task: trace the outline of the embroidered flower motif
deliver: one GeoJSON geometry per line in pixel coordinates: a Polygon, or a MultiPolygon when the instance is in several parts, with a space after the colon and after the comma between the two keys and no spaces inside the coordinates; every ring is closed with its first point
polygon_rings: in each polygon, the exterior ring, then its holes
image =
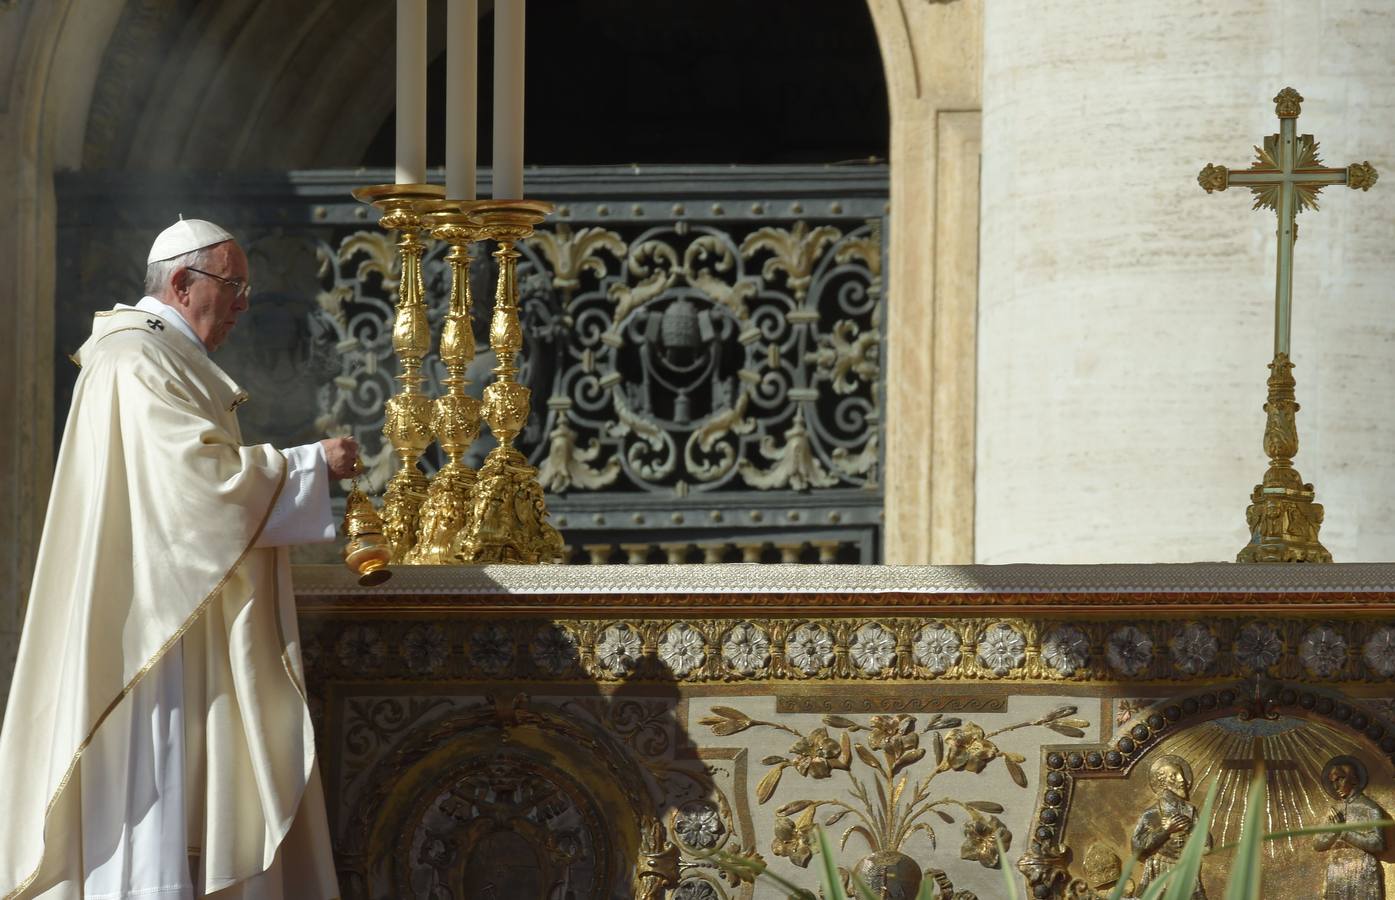
{"type": "Polygon", "coordinates": [[[579,661],[578,643],[576,636],[563,627],[552,623],[538,630],[530,642],[530,654],[535,665],[545,673],[556,675],[566,672],[573,668],[579,661]]]}
{"type": "Polygon", "coordinates": [[[767,664],[769,656],[769,640],[762,628],[749,623],[745,623],[734,627],[729,631],[723,644],[722,653],[724,661],[736,672],[743,675],[752,675],[767,664]]]}
{"type": "Polygon", "coordinates": [[[1197,675],[1209,669],[1215,661],[1218,650],[1218,641],[1209,629],[1197,622],[1191,622],[1183,626],[1180,631],[1168,641],[1174,668],[1187,675],[1197,675]]]}
{"type": "Polygon", "coordinates": [[[596,646],[597,658],[601,665],[613,675],[619,677],[624,676],[636,666],[640,658],[642,642],[638,633],[626,624],[616,624],[606,628],[596,646]]]}
{"type": "Polygon", "coordinates": [[[386,657],[387,647],[375,629],[361,624],[345,629],[336,644],[336,654],[342,666],[347,669],[358,670],[375,668],[381,664],[386,657]]]}
{"type": "Polygon", "coordinates": [[[1363,646],[1363,659],[1372,672],[1383,678],[1395,677],[1395,627],[1385,625],[1372,633],[1363,646]]]}
{"type": "Polygon", "coordinates": [[[895,659],[896,640],[894,635],[878,623],[870,623],[863,626],[855,633],[850,649],[850,654],[856,667],[869,675],[876,675],[892,665],[895,659]]]}
{"type": "Polygon", "coordinates": [[[1304,636],[1298,648],[1299,658],[1309,673],[1318,678],[1327,678],[1338,672],[1346,663],[1347,641],[1330,626],[1323,625],[1313,627],[1304,636]]]}
{"type": "Polygon", "coordinates": [[[716,888],[710,883],[704,880],[694,879],[682,882],[672,895],[672,900],[721,900],[716,888]]]}
{"type": "Polygon", "coordinates": [[[515,652],[513,637],[502,625],[491,623],[476,629],[470,636],[469,642],[470,660],[483,671],[493,674],[501,673],[512,664],[515,652]]]}
{"type": "Polygon", "coordinates": [[[1233,650],[1235,658],[1243,667],[1261,673],[1277,663],[1282,655],[1283,643],[1275,626],[1269,624],[1254,622],[1244,626],[1237,636],[1233,650]]]}
{"type": "Polygon", "coordinates": [[[936,675],[942,675],[959,660],[961,655],[959,636],[954,630],[942,624],[928,624],[921,628],[912,647],[913,656],[917,663],[936,675]]]}
{"type": "Polygon", "coordinates": [[[965,822],[964,829],[965,840],[961,848],[961,858],[965,860],[976,860],[983,866],[989,868],[998,868],[1000,864],[999,841],[1004,851],[1010,848],[1012,834],[998,817],[989,815],[975,815],[965,822]]]}
{"type": "Polygon", "coordinates": [[[705,641],[701,633],[685,623],[678,623],[668,629],[658,647],[658,656],[676,677],[685,677],[706,661],[705,641]]]}
{"type": "Polygon", "coordinates": [[[725,831],[717,806],[708,800],[698,800],[684,804],[674,815],[674,831],[679,840],[690,847],[698,849],[708,849],[714,847],[725,831]]]}
{"type": "Polygon", "coordinates": [[[845,733],[843,745],[833,740],[823,726],[813,730],[807,735],[798,739],[790,748],[789,753],[793,758],[790,764],[803,776],[817,779],[828,778],[834,769],[846,771],[850,769],[851,755],[851,748],[845,733]]]}
{"type": "Polygon", "coordinates": [[[801,816],[798,822],[787,816],[777,816],[775,823],[771,849],[774,855],[787,858],[795,865],[801,868],[806,868],[811,860],[813,849],[811,837],[815,827],[815,823],[812,816],[801,816]]]}
{"type": "Polygon", "coordinates": [[[1090,648],[1088,639],[1081,629],[1070,624],[1052,628],[1042,641],[1042,656],[1047,665],[1063,676],[1071,676],[1079,669],[1084,666],[1089,657],[1090,648]]]}
{"type": "Polygon", "coordinates": [[[1121,674],[1132,677],[1138,674],[1151,663],[1153,655],[1153,642],[1146,632],[1135,626],[1123,626],[1111,633],[1106,641],[1106,657],[1112,667],[1121,674]]]}
{"type": "Polygon", "coordinates": [[[1026,641],[1023,635],[1013,627],[1005,623],[1000,623],[988,629],[979,642],[977,655],[979,662],[1000,677],[1007,675],[1012,670],[1021,666],[1025,660],[1026,641]]]}
{"type": "Polygon", "coordinates": [[[788,639],[786,645],[786,657],[791,664],[806,675],[816,674],[820,669],[831,664],[834,659],[833,640],[829,632],[824,627],[812,624],[804,624],[795,629],[788,639]]]}
{"type": "Polygon", "coordinates": [[[403,637],[400,652],[409,670],[416,674],[425,674],[438,670],[449,656],[450,646],[443,629],[438,625],[416,625],[409,629],[403,637]]]}

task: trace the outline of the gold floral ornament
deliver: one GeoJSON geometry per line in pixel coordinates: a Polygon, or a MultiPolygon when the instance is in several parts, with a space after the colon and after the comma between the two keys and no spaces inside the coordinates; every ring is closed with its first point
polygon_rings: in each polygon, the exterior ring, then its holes
{"type": "Polygon", "coordinates": [[[1010,848],[1012,837],[1011,833],[997,816],[992,815],[974,814],[965,824],[964,831],[965,839],[961,848],[961,858],[965,860],[976,860],[983,866],[989,868],[998,868],[1000,864],[1000,847],[1003,852],[1010,848]]]}
{"type": "Polygon", "coordinates": [[[1000,802],[933,795],[933,781],[947,772],[981,773],[994,760],[1002,758],[1017,786],[1027,787],[1022,756],[1001,750],[991,738],[1024,727],[1044,726],[1066,735],[1083,737],[1087,721],[1075,718],[1076,706],[1060,706],[1043,716],[986,733],[980,725],[937,714],[920,730],[915,715],[876,715],[865,721],[837,715],[822,716],[822,725],[804,734],[782,724],[757,720],[732,707],[719,706],[698,721],[720,736],[731,736],[755,727],[776,728],[798,737],[786,755],[767,756],[762,763],[770,768],[756,785],[756,798],[761,805],[771,800],[785,770],[792,769],[805,778],[824,781],[840,770],[848,774],[847,795],[792,800],[777,807],[771,852],[804,869],[813,857],[812,831],[820,824],[830,828],[847,819],[850,823],[840,838],[840,850],[856,833],[872,852],[847,871],[866,882],[875,894],[891,885],[913,897],[924,875],[921,865],[904,852],[912,837],[922,833],[933,848],[937,840],[930,816],[952,825],[958,821],[949,812],[956,807],[967,814],[961,856],[994,868],[1001,865],[998,843],[1008,847],[1012,835],[997,816],[1005,810],[1000,802]],[[933,754],[933,767],[912,781],[912,769],[933,754]]]}
{"type": "Polygon", "coordinates": [[[771,849],[775,856],[787,858],[795,865],[801,868],[807,867],[813,855],[813,833],[816,825],[815,816],[818,806],[810,804],[802,811],[797,820],[783,815],[777,815],[771,849]]]}
{"type": "Polygon", "coordinates": [[[818,779],[830,777],[833,770],[849,771],[851,759],[850,739],[845,733],[841,744],[829,737],[825,728],[817,728],[790,747],[791,760],[780,765],[791,765],[802,776],[818,779]]]}

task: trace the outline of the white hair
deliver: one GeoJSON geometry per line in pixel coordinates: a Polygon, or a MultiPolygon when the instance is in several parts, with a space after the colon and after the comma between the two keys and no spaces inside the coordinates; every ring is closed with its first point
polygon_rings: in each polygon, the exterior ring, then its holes
{"type": "Polygon", "coordinates": [[[159,297],[168,286],[171,278],[176,270],[187,267],[206,268],[213,262],[211,253],[212,247],[206,247],[167,259],[148,263],[143,290],[147,295],[159,297]]]}

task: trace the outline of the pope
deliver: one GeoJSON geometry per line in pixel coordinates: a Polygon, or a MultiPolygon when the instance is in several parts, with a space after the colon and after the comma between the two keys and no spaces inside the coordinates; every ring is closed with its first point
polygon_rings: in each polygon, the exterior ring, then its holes
{"type": "Polygon", "coordinates": [[[311,900],[338,896],[306,693],[289,571],[288,545],[333,539],[329,481],[350,477],[358,455],[354,441],[343,437],[285,450],[242,443],[235,409],[249,398],[210,358],[249,306],[248,259],[229,232],[204,220],[180,220],[157,236],[148,257],[144,298],[95,315],[91,336],[72,358],[81,367],[59,453],[0,746],[0,897],[185,899],[195,897],[311,900]]]}

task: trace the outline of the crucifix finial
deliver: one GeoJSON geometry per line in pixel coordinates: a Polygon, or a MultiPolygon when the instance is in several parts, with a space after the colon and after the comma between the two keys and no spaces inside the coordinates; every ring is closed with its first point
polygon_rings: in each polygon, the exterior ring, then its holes
{"type": "Polygon", "coordinates": [[[1292,87],[1284,87],[1273,99],[1276,105],[1276,113],[1279,118],[1295,118],[1299,116],[1301,104],[1304,98],[1292,87]]]}
{"type": "Polygon", "coordinates": [[[1290,351],[1293,251],[1297,233],[1296,214],[1306,209],[1318,210],[1318,196],[1324,186],[1342,184],[1365,191],[1376,183],[1377,173],[1368,161],[1341,168],[1325,168],[1318,154],[1318,143],[1311,134],[1297,134],[1296,125],[1303,98],[1293,87],[1286,87],[1273,98],[1281,132],[1265,137],[1262,147],[1255,147],[1257,160],[1247,169],[1233,170],[1208,163],[1198,175],[1198,184],[1208,193],[1224,191],[1231,185],[1249,187],[1255,198],[1253,209],[1266,208],[1276,213],[1278,242],[1275,305],[1274,355],[1270,374],[1264,447],[1271,462],[1262,482],[1254,488],[1246,515],[1252,538],[1238,556],[1240,562],[1270,562],[1287,561],[1332,562],[1330,554],[1317,539],[1324,513],[1311,484],[1303,483],[1291,460],[1299,448],[1295,418],[1299,406],[1295,400],[1290,351]]]}

